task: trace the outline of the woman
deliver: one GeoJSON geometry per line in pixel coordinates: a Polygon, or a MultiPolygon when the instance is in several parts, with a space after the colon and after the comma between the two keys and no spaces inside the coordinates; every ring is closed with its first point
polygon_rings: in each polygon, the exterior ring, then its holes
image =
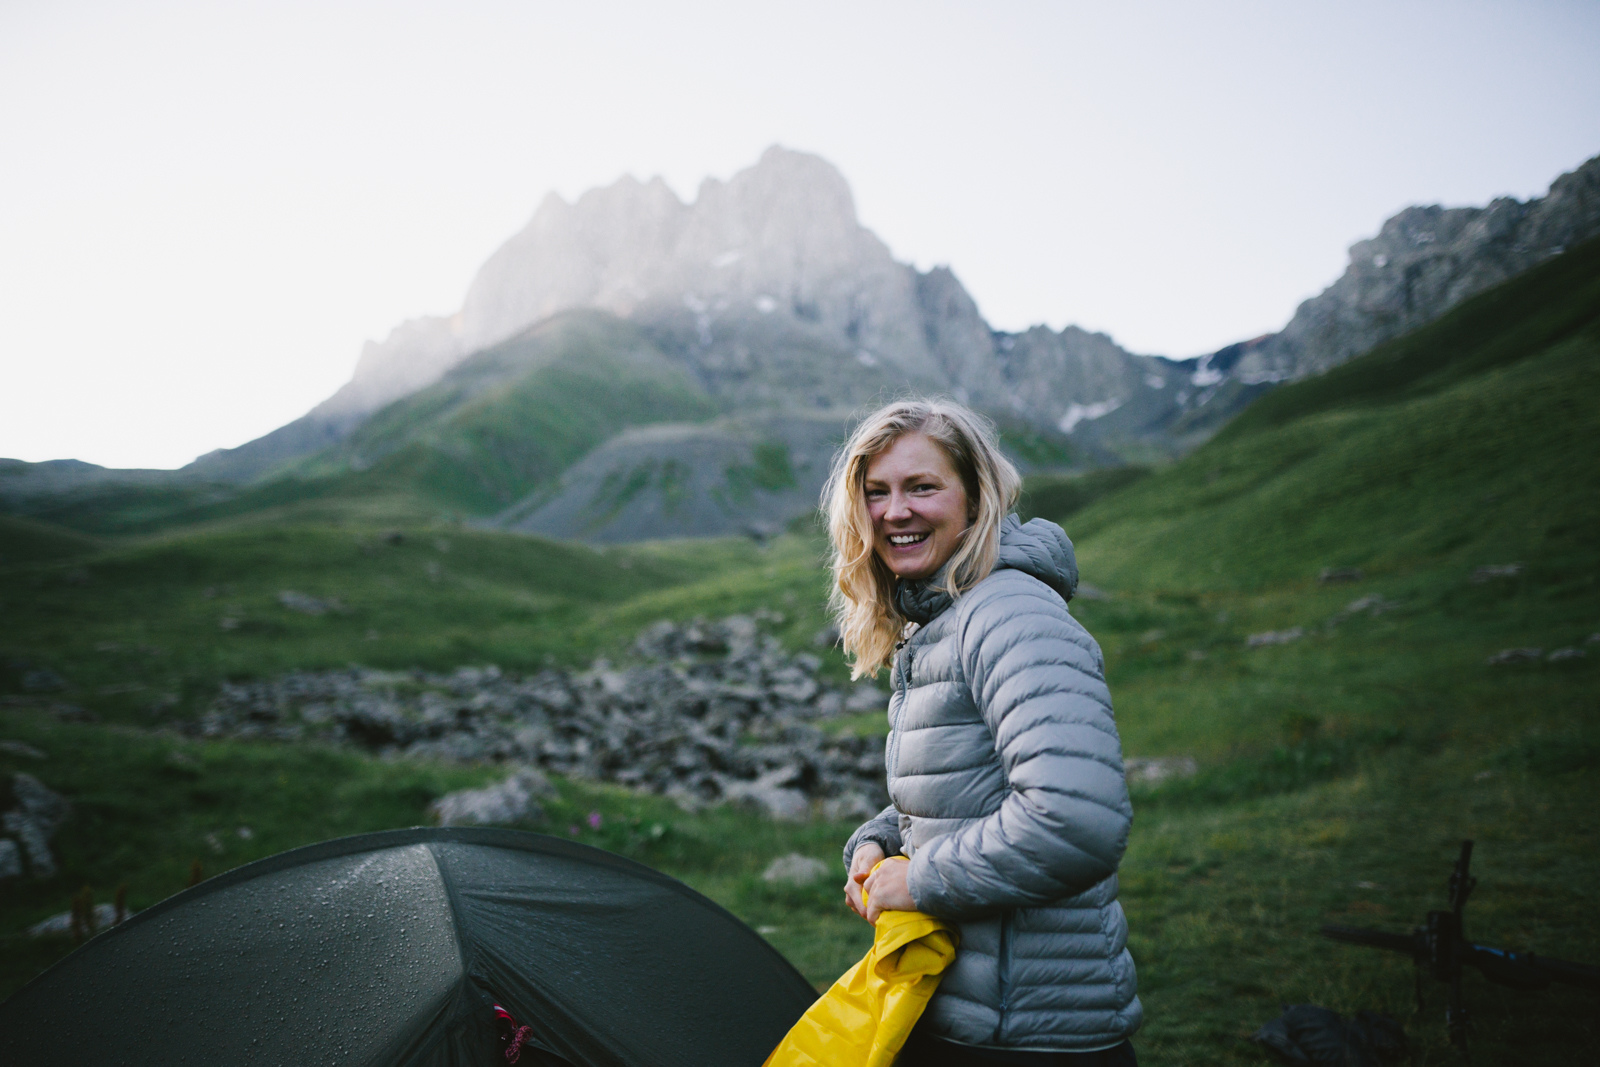
{"type": "Polygon", "coordinates": [[[908,1067],[966,1064],[1096,1067],[1137,1063],[1128,1039],[1143,1018],[1115,878],[1132,816],[1099,646],[1066,610],[1078,577],[1071,544],[1058,526],[1036,518],[1024,526],[1011,514],[1021,483],[986,421],[953,402],[906,401],[888,405],[864,420],[839,456],[825,491],[833,549],[834,611],[856,678],[892,668],[886,763],[891,806],[853,833],[845,848],[847,902],[870,922],[883,910],[917,909],[958,925],[960,950],[898,1062],[908,1067]]]}

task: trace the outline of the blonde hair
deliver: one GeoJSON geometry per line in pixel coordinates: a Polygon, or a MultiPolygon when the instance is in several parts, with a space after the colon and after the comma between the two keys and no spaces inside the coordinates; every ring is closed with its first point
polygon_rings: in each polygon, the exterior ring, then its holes
{"type": "Polygon", "coordinates": [[[957,598],[990,574],[997,560],[1001,523],[1018,501],[1022,479],[999,449],[993,423],[962,405],[942,399],[896,401],[863,418],[836,457],[822,495],[831,541],[833,586],[829,601],[846,655],[852,659],[852,677],[874,676],[889,663],[907,620],[899,612],[892,597],[897,579],[874,550],[874,531],[865,501],[865,476],[870,462],[907,434],[923,433],[942,450],[961,479],[968,500],[969,524],[946,570],[944,591],[957,598]]]}

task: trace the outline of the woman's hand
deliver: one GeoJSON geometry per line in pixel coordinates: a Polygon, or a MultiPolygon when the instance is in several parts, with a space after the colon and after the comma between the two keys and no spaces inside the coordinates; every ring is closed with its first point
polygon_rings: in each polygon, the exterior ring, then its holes
{"type": "Polygon", "coordinates": [[[916,905],[910,894],[907,881],[909,862],[902,857],[895,858],[878,866],[864,881],[867,899],[867,907],[864,917],[874,925],[882,912],[916,910],[916,905]]]}
{"type": "Polygon", "coordinates": [[[862,885],[867,879],[874,865],[884,859],[883,849],[875,841],[862,843],[853,853],[851,865],[844,888],[847,903],[853,911],[863,918],[867,919],[867,909],[862,899],[862,885]]]}

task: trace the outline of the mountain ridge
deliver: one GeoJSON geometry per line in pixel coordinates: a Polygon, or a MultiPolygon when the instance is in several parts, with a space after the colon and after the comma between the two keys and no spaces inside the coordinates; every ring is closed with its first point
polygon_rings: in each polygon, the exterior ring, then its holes
{"type": "Polygon", "coordinates": [[[79,512],[98,494],[166,495],[169,503],[141,502],[150,523],[165,509],[197,515],[233,494],[235,504],[391,492],[513,528],[606,540],[635,536],[648,513],[684,537],[754,528],[737,506],[776,508],[755,525],[782,525],[796,506],[793,485],[769,490],[740,481],[756,455],[810,454],[823,424],[841,436],[852,411],[905,392],[951,395],[994,417],[1014,458],[1031,470],[1161,462],[1187,453],[1281,381],[1325,373],[1367,348],[1424,325],[1467,298],[1552,257],[1600,229],[1600,156],[1556,180],[1543,198],[1497,200],[1483,208],[1408,207],[1353,247],[1342,277],[1300,306],[1285,328],[1186,361],[1129,353],[1108,336],[1074,327],[995,331],[949,266],[917,271],[860,222],[845,177],[820,157],[775,146],[727,181],[707,179],[688,203],[660,182],[625,178],[567,202],[552,193],[479,270],[458,313],[404,321],[383,341],[367,343],[352,379],[307,415],[239,448],[210,453],[178,472],[117,472],[82,464],[5,464],[0,473],[3,506],[51,494],[76,493],[79,512]],[[717,469],[688,480],[662,474],[703,460],[717,469]],[[551,340],[581,321],[595,344],[551,340]],[[613,508],[618,484],[644,496],[613,508]],[[628,437],[632,428],[660,424],[681,429],[628,437]],[[571,348],[546,367],[530,355],[571,348]],[[642,458],[642,441],[654,441],[669,453],[642,458]]]}

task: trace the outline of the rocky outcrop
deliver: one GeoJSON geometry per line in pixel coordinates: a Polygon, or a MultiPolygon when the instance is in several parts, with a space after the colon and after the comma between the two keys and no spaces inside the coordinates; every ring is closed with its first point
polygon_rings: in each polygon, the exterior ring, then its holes
{"type": "Polygon", "coordinates": [[[553,794],[554,790],[542,774],[531,768],[523,768],[501,782],[483,788],[457,791],[440,798],[429,806],[429,812],[441,826],[506,824],[521,821],[536,821],[543,814],[535,797],[553,794]]]}
{"type": "Polygon", "coordinates": [[[1247,383],[1296,379],[1327,370],[1383,342],[1432,321],[1457,304],[1581,242],[1600,235],[1600,156],[1555,180],[1546,196],[1525,202],[1503,197],[1482,208],[1410,207],[1386,221],[1377,235],[1352,245],[1348,269],[1332,286],[1302,304],[1284,329],[1245,352],[1228,373],[1247,383]]]}
{"type": "MultiPolygon", "coordinates": [[[[391,755],[465,762],[505,762],[587,779],[611,782],[672,797],[688,808],[717,803],[745,803],[775,818],[804,818],[816,811],[834,818],[865,817],[886,803],[882,739],[822,730],[820,724],[848,709],[887,704],[887,695],[862,686],[850,694],[817,678],[820,660],[807,653],[791,655],[750,615],[685,625],[661,621],[639,635],[629,665],[598,661],[582,672],[550,670],[519,677],[491,667],[464,667],[449,675],[361,670],[302,672],[264,681],[224,684],[207,713],[189,728],[203,736],[257,737],[288,741],[310,739],[391,755]]],[[[537,795],[535,785],[515,779],[514,797],[502,786],[456,801],[434,813],[443,821],[512,821],[507,812],[537,795]]]]}
{"type": "Polygon", "coordinates": [[[71,811],[67,801],[33,776],[25,773],[15,773],[8,784],[9,800],[0,819],[0,830],[10,839],[11,848],[0,850],[0,881],[9,874],[20,875],[22,866],[19,860],[25,859],[28,872],[37,879],[53,878],[57,871],[57,864],[49,846],[55,833],[71,811]]]}

